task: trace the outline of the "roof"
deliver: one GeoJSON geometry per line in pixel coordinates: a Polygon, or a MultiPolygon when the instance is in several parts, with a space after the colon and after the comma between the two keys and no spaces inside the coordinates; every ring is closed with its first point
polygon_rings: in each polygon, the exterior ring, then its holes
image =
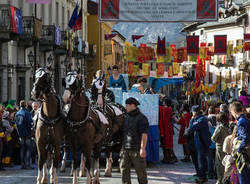
{"type": "Polygon", "coordinates": [[[185,31],[198,27],[196,26],[203,24],[200,22],[196,22],[189,24],[182,28],[180,32],[187,32],[185,31]]]}
{"type": "Polygon", "coordinates": [[[212,27],[216,26],[225,25],[229,24],[236,23],[248,14],[246,13],[243,14],[238,16],[231,16],[224,19],[219,19],[219,21],[215,22],[208,22],[198,26],[197,28],[201,28],[212,27]]]}

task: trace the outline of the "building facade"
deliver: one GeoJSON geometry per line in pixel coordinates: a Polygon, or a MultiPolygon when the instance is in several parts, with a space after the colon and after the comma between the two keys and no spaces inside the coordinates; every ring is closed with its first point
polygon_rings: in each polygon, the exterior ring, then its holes
{"type": "Polygon", "coordinates": [[[39,67],[51,65],[53,70],[54,84],[56,91],[61,95],[63,91],[62,80],[66,73],[66,69],[69,65],[68,64],[70,61],[72,68],[79,67],[79,63],[83,65],[85,52],[85,47],[88,47],[86,31],[87,23],[87,0],[53,0],[51,4],[30,4],[23,0],[1,0],[0,5],[0,73],[0,101],[6,101],[9,99],[14,99],[18,102],[22,99],[30,100],[30,92],[33,84],[32,79],[34,70],[39,67]],[[82,9],[83,13],[83,18],[82,29],[74,33],[68,30],[68,23],[77,2],[82,9]],[[10,27],[11,18],[10,11],[10,6],[12,6],[22,11],[22,34],[14,34],[10,27]],[[69,35],[73,35],[72,48],[72,60],[69,56],[68,45],[69,35]],[[80,50],[79,41],[81,42],[83,47],[80,50]]]}

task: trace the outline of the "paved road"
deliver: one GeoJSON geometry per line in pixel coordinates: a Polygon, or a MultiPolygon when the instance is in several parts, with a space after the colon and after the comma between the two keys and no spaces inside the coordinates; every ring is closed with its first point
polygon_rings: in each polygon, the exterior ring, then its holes
{"type": "MultiPolygon", "coordinates": [[[[191,176],[195,173],[191,163],[185,163],[179,162],[175,164],[161,164],[160,162],[153,165],[148,168],[148,172],[149,184],[189,184],[194,183],[194,178],[191,176]]],[[[0,184],[35,184],[36,182],[37,170],[20,170],[19,166],[13,168],[9,168],[5,171],[0,171],[0,184]]],[[[104,171],[102,167],[101,174],[101,184],[117,184],[121,183],[121,175],[117,171],[117,167],[113,171],[113,178],[107,178],[103,177],[104,171]]],[[[67,168],[67,173],[59,173],[59,184],[70,184],[72,181],[71,177],[69,177],[69,168],[67,168]]],[[[183,158],[182,146],[177,145],[177,141],[178,135],[176,131],[176,136],[174,141],[176,146],[175,149],[176,154],[179,159],[183,158]]],[[[135,172],[132,169],[132,184],[138,184],[135,172]]],[[[86,178],[79,178],[79,184],[85,183],[86,178]]],[[[206,182],[209,184],[214,184],[217,182],[210,180],[212,181],[206,182]]]]}

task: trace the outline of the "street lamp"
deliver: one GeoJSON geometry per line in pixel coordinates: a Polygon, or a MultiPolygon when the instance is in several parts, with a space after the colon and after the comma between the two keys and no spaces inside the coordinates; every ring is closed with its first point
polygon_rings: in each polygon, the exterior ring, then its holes
{"type": "Polygon", "coordinates": [[[223,68],[222,69],[223,65],[222,63],[219,63],[218,67],[220,72],[220,94],[222,91],[222,87],[221,82],[222,82],[221,78],[223,77],[221,75],[223,68]]]}
{"type": "Polygon", "coordinates": [[[48,66],[49,64],[50,66],[53,60],[53,58],[51,54],[50,54],[48,58],[47,59],[48,66]]]}

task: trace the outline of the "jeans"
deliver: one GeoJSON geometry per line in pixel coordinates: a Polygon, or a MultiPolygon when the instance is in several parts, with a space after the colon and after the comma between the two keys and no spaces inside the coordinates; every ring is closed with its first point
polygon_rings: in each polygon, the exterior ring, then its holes
{"type": "Polygon", "coordinates": [[[209,148],[202,148],[197,150],[198,156],[198,177],[202,179],[205,179],[206,178],[207,166],[207,157],[209,150],[209,148]]]}
{"type": "Polygon", "coordinates": [[[194,165],[197,176],[198,176],[198,169],[199,171],[198,166],[198,160],[197,151],[195,150],[190,150],[190,154],[192,159],[193,166],[194,165]]]}
{"type": "Polygon", "coordinates": [[[207,156],[208,160],[208,176],[214,178],[217,174],[216,175],[215,164],[215,155],[216,149],[209,149],[208,158],[207,156]]]}
{"type": "Polygon", "coordinates": [[[22,166],[27,167],[27,166],[29,167],[30,166],[31,152],[31,138],[24,137],[26,138],[20,138],[21,148],[20,154],[21,162],[22,166]]]}
{"type": "Polygon", "coordinates": [[[239,180],[240,184],[249,184],[250,180],[250,169],[246,166],[245,166],[241,174],[239,173],[238,172],[239,180]]]}

